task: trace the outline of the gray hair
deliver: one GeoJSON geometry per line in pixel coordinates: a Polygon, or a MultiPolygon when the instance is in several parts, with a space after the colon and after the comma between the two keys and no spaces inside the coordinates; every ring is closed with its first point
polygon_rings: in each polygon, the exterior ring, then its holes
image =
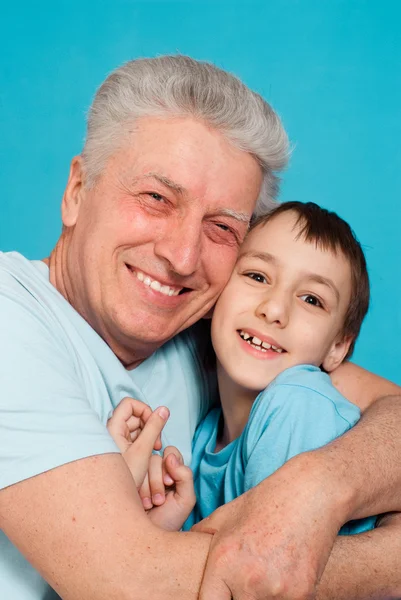
{"type": "Polygon", "coordinates": [[[146,116],[192,116],[203,120],[223,134],[236,147],[253,155],[261,166],[264,178],[254,213],[255,217],[270,211],[275,205],[274,201],[279,191],[279,179],[275,173],[285,168],[288,157],[288,139],[279,117],[264,99],[244,85],[239,79],[209,63],[198,61],[186,56],[176,55],[130,61],[110,74],[98,90],[88,114],[87,135],[82,154],[86,176],[86,187],[93,187],[108,159],[119,146],[126,127],[138,118],[146,116]]]}

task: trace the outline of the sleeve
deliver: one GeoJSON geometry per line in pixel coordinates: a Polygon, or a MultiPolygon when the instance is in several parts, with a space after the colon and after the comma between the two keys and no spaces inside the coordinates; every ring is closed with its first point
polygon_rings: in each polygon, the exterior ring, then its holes
{"type": "Polygon", "coordinates": [[[260,394],[254,404],[245,432],[242,456],[245,466],[245,491],[255,486],[278,469],[293,456],[325,445],[351,428],[358,421],[360,414],[359,409],[347,402],[346,417],[341,414],[335,401],[338,392],[333,388],[333,398],[322,394],[314,389],[302,386],[283,384],[266,390],[260,394]]]}
{"type": "Polygon", "coordinates": [[[28,293],[13,294],[0,288],[0,489],[68,462],[93,455],[119,451],[86,397],[85,388],[78,375],[70,349],[60,334],[61,329],[52,315],[48,318],[43,309],[28,293]]]}

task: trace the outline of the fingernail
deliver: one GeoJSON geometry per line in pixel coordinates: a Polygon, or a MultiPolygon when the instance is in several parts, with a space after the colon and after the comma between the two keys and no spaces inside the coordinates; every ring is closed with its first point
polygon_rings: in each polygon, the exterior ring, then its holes
{"type": "Polygon", "coordinates": [[[160,494],[158,493],[152,496],[153,504],[159,504],[163,502],[164,500],[163,496],[160,494]]]}
{"type": "Polygon", "coordinates": [[[146,497],[142,499],[142,502],[145,509],[151,509],[153,505],[151,499],[148,497],[146,497]]]}
{"type": "Polygon", "coordinates": [[[162,418],[162,419],[167,420],[169,417],[169,411],[166,407],[162,406],[157,409],[158,413],[162,418]]]}
{"type": "Polygon", "coordinates": [[[167,473],[164,477],[164,481],[165,485],[173,485],[174,481],[167,473]]]}
{"type": "Polygon", "coordinates": [[[176,456],[174,455],[176,454],[172,454],[170,460],[173,466],[178,466],[178,460],[176,456]]]}

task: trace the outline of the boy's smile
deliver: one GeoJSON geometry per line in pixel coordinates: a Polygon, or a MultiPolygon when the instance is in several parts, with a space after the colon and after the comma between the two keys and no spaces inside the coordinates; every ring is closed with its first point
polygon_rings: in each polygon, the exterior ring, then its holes
{"type": "Polygon", "coordinates": [[[344,339],[342,334],[345,315],[350,301],[351,289],[351,271],[349,263],[340,251],[333,253],[301,238],[294,211],[278,215],[250,232],[243,245],[231,279],[217,302],[212,321],[212,338],[219,365],[234,384],[257,393],[263,389],[280,373],[285,369],[298,364],[313,364],[331,371],[341,362],[347,352],[350,340],[344,339]]]}

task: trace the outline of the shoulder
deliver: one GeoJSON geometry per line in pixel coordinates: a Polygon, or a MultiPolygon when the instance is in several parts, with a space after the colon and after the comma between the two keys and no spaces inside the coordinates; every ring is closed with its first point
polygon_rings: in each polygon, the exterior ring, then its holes
{"type": "Polygon", "coordinates": [[[360,416],[360,412],[358,408],[342,396],[333,386],[329,376],[316,367],[309,365],[299,365],[286,370],[282,373],[263,391],[259,395],[252,408],[250,421],[258,423],[269,423],[272,419],[283,420],[297,427],[303,422],[309,422],[310,420],[329,423],[335,421],[343,428],[350,428],[357,422],[360,416]]]}

